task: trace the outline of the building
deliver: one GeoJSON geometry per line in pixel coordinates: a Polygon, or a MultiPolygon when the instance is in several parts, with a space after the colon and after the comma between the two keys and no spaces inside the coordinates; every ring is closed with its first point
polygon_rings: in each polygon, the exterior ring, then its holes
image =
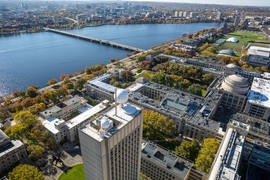
{"type": "Polygon", "coordinates": [[[234,75],[230,75],[224,78],[222,83],[221,85],[221,89],[222,89],[229,92],[233,92],[239,94],[246,95],[249,90],[250,87],[249,82],[247,78],[245,78],[239,74],[232,74],[234,75]]]}
{"type": "Polygon", "coordinates": [[[51,115],[51,116],[46,119],[45,118],[42,122],[43,126],[47,129],[51,137],[54,138],[57,143],[60,143],[64,141],[71,141],[69,142],[75,141],[76,138],[78,134],[78,129],[82,124],[86,122],[93,116],[108,107],[109,103],[105,100],[99,104],[93,107],[87,104],[86,104],[82,107],[78,108],[74,114],[76,114],[77,115],[71,118],[72,119],[64,120],[62,119],[51,115]]]}
{"type": "Polygon", "coordinates": [[[190,18],[197,18],[199,14],[198,12],[190,12],[190,18]]]}
{"type": "Polygon", "coordinates": [[[190,161],[181,157],[177,156],[177,155],[158,146],[154,143],[143,140],[142,146],[141,161],[141,173],[142,173],[151,179],[158,180],[164,180],[162,179],[171,180],[184,180],[188,179],[193,163],[190,161]]]}
{"type": "Polygon", "coordinates": [[[50,108],[46,109],[46,110],[39,113],[41,117],[45,119],[49,119],[50,117],[54,117],[67,120],[69,117],[70,119],[71,114],[77,111],[77,109],[78,109],[86,105],[88,101],[83,98],[78,96],[75,96],[73,97],[50,108]]]}
{"type": "Polygon", "coordinates": [[[237,43],[240,41],[236,38],[232,37],[231,37],[227,39],[226,42],[237,43]]]}
{"type": "Polygon", "coordinates": [[[86,93],[90,96],[97,99],[101,100],[105,100],[105,99],[110,101],[114,101],[114,92],[116,87],[115,87],[111,85],[107,83],[109,83],[111,74],[104,74],[98,77],[88,81],[86,85],[86,93]]]}
{"type": "Polygon", "coordinates": [[[249,56],[246,62],[248,64],[254,66],[266,66],[268,69],[270,66],[270,48],[265,48],[261,47],[251,46],[248,50],[248,54],[249,56]]]}
{"type": "Polygon", "coordinates": [[[212,168],[210,173],[209,180],[226,180],[231,179],[235,180],[239,180],[242,178],[237,174],[239,168],[240,160],[244,144],[245,138],[245,137],[237,133],[237,131],[230,127],[227,131],[226,135],[223,140],[213,164],[212,163],[212,168]]]}
{"type": "Polygon", "coordinates": [[[237,27],[238,26],[239,26],[240,21],[240,17],[238,16],[236,16],[234,22],[234,24],[233,25],[237,27]]]}
{"type": "Polygon", "coordinates": [[[222,49],[224,50],[220,50],[218,53],[218,55],[229,56],[236,56],[233,50],[227,49],[222,49]]]}
{"type": "Polygon", "coordinates": [[[179,17],[179,12],[177,11],[174,12],[174,17],[179,17]]]}
{"type": "Polygon", "coordinates": [[[79,136],[84,167],[85,176],[87,180],[93,179],[98,180],[115,180],[122,179],[137,180],[139,179],[141,159],[141,152],[143,121],[143,116],[142,109],[130,103],[126,103],[128,99],[128,91],[119,89],[116,93],[116,102],[120,103],[98,116],[90,120],[90,122],[82,126],[79,131],[79,136]]]}
{"type": "Polygon", "coordinates": [[[259,78],[257,78],[255,77],[252,84],[250,91],[248,93],[247,97],[248,99],[244,112],[245,113],[253,117],[254,117],[265,120],[265,121],[269,121],[270,113],[270,88],[269,90],[270,84],[270,80],[259,78]]]}
{"type": "Polygon", "coordinates": [[[221,20],[222,14],[222,12],[217,12],[216,20],[221,20]]]}
{"type": "Polygon", "coordinates": [[[20,140],[10,140],[10,139],[1,129],[0,132],[0,160],[1,164],[0,169],[0,173],[7,170],[12,167],[15,163],[22,162],[27,158],[27,154],[25,148],[23,144],[20,140]]]}

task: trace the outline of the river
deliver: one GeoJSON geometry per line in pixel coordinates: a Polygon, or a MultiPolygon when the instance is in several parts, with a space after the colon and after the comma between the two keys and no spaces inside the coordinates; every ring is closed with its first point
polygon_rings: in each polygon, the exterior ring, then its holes
{"type": "MultiPolygon", "coordinates": [[[[78,72],[88,66],[102,63],[106,64],[110,63],[110,58],[124,58],[129,51],[124,50],[98,44],[50,32],[39,32],[41,33],[24,34],[4,37],[0,37],[0,96],[4,96],[16,91],[24,91],[29,85],[35,85],[41,88],[45,86],[48,80],[54,78],[59,79],[61,74],[70,74],[78,72]]],[[[109,25],[79,29],[67,30],[70,32],[112,41],[148,50],[151,46],[159,44],[182,36],[183,33],[193,33],[203,29],[217,27],[217,23],[195,23],[193,24],[150,24],[128,25],[109,25]]]]}

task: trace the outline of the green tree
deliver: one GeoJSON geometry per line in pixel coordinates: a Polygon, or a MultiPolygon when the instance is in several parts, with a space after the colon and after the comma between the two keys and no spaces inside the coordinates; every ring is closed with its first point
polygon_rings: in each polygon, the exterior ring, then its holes
{"type": "Polygon", "coordinates": [[[187,91],[190,93],[200,96],[202,95],[202,88],[200,84],[192,84],[192,85],[188,87],[187,91]]]}
{"type": "Polygon", "coordinates": [[[82,88],[80,89],[82,89],[84,85],[87,81],[83,78],[81,78],[77,80],[74,82],[74,89],[82,88]]]}
{"type": "Polygon", "coordinates": [[[66,83],[64,87],[68,89],[69,90],[73,89],[74,87],[73,83],[72,82],[68,82],[67,85],[66,83]]]}
{"type": "Polygon", "coordinates": [[[58,80],[54,78],[48,81],[49,86],[50,85],[52,85],[58,83],[58,80]]]}
{"type": "Polygon", "coordinates": [[[44,180],[44,176],[42,174],[38,169],[37,167],[31,165],[25,164],[20,164],[14,168],[8,175],[8,179],[11,180],[20,180],[18,179],[25,180],[44,180]]]}
{"type": "Polygon", "coordinates": [[[195,160],[197,157],[200,149],[200,145],[198,141],[194,140],[192,141],[183,141],[179,147],[178,145],[175,149],[175,152],[179,155],[193,161],[195,161],[195,160]]]}
{"type": "Polygon", "coordinates": [[[30,111],[21,111],[19,112],[14,115],[14,121],[15,119],[16,123],[20,123],[21,124],[27,129],[33,126],[37,121],[37,116],[33,115],[30,111]]]}
{"type": "Polygon", "coordinates": [[[176,126],[173,121],[173,120],[157,112],[150,110],[144,110],[144,120],[143,129],[144,137],[145,137],[152,140],[164,139],[165,138],[170,138],[175,134],[176,126]]]}
{"type": "Polygon", "coordinates": [[[42,146],[38,145],[29,145],[26,149],[28,153],[28,157],[33,160],[35,160],[39,159],[42,155],[44,151],[44,148],[42,146]]]}
{"type": "Polygon", "coordinates": [[[26,96],[28,96],[32,98],[34,98],[38,95],[38,91],[36,87],[31,86],[27,88],[29,89],[26,90],[26,96]]]}
{"type": "Polygon", "coordinates": [[[209,85],[210,83],[211,85],[211,83],[214,79],[213,75],[209,73],[210,74],[203,74],[202,78],[202,82],[209,85]]]}
{"type": "Polygon", "coordinates": [[[195,167],[202,171],[209,173],[214,159],[216,154],[219,147],[220,141],[217,140],[213,138],[205,138],[204,140],[203,147],[200,151],[198,156],[195,161],[195,167]]]}

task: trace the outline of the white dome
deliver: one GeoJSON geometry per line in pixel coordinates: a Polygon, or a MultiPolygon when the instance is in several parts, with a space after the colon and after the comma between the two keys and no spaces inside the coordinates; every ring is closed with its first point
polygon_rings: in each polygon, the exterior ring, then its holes
{"type": "Polygon", "coordinates": [[[239,40],[233,37],[230,38],[226,40],[228,42],[237,43],[238,41],[239,40]]]}
{"type": "Polygon", "coordinates": [[[116,102],[122,104],[127,102],[129,97],[129,94],[127,90],[123,89],[117,89],[116,94],[117,95],[114,95],[116,102]]]}
{"type": "Polygon", "coordinates": [[[107,117],[103,117],[101,121],[101,128],[104,129],[108,129],[110,127],[110,123],[107,117]]]}

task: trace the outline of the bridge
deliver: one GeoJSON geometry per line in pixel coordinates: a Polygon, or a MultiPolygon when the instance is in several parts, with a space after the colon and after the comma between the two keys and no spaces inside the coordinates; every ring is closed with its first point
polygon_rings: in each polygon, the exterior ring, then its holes
{"type": "Polygon", "coordinates": [[[57,33],[60,34],[69,36],[85,40],[102,44],[102,45],[106,45],[114,47],[121,48],[127,50],[128,50],[139,52],[143,52],[147,50],[142,49],[127,45],[110,41],[97,38],[86,36],[76,34],[68,32],[58,30],[49,28],[44,28],[44,30],[57,33]]]}

